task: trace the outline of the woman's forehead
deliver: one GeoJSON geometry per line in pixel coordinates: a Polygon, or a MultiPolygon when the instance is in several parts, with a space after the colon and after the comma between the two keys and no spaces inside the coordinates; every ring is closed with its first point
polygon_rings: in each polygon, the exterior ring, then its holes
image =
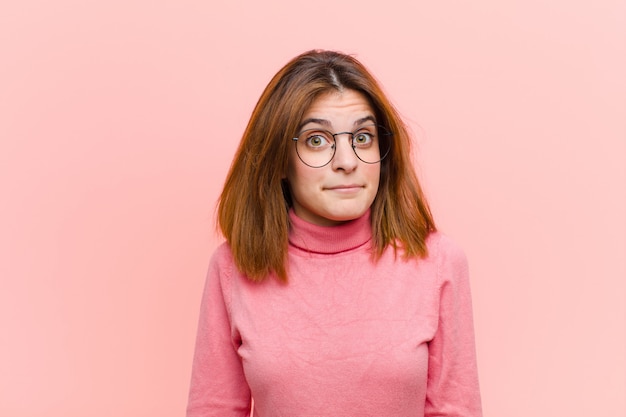
{"type": "Polygon", "coordinates": [[[369,101],[365,95],[357,91],[349,89],[339,91],[332,91],[319,95],[304,113],[300,125],[302,126],[309,123],[314,123],[329,127],[336,124],[357,124],[369,121],[375,122],[374,111],[369,101]]]}

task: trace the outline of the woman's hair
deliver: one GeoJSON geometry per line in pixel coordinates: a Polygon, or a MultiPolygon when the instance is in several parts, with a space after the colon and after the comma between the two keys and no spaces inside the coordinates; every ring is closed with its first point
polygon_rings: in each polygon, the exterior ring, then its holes
{"type": "Polygon", "coordinates": [[[287,281],[287,257],[289,224],[288,209],[291,205],[291,198],[285,182],[290,149],[304,114],[317,97],[331,91],[353,90],[363,94],[369,101],[375,113],[377,123],[387,128],[392,133],[390,153],[382,160],[379,189],[371,208],[371,220],[374,259],[378,259],[389,245],[396,251],[401,250],[405,258],[426,256],[427,249],[425,241],[428,234],[436,229],[431,213],[411,163],[410,150],[411,141],[405,125],[373,76],[354,57],[337,52],[313,50],[294,58],[274,76],[262,94],[251,116],[228,174],[218,205],[218,224],[231,248],[235,264],[252,281],[260,281],[273,273],[283,282],[287,281]]]}

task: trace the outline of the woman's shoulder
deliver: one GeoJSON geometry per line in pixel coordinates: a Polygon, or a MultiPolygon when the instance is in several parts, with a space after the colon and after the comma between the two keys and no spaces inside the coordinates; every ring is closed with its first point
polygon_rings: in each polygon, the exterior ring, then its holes
{"type": "Polygon", "coordinates": [[[232,251],[231,247],[227,241],[223,241],[223,242],[219,244],[212,254],[212,259],[219,260],[225,260],[227,261],[232,260],[232,251]]]}
{"type": "Polygon", "coordinates": [[[236,264],[232,250],[232,248],[227,242],[223,242],[215,249],[210,259],[209,268],[210,273],[218,276],[222,282],[222,285],[239,285],[235,283],[242,283],[249,284],[254,281],[249,278],[243,273],[239,269],[236,264]]]}
{"type": "Polygon", "coordinates": [[[428,253],[428,258],[435,259],[441,262],[450,262],[464,267],[467,263],[467,258],[464,250],[455,240],[443,232],[436,231],[431,233],[430,233],[426,240],[426,242],[428,253]]]}
{"type": "Polygon", "coordinates": [[[232,272],[234,263],[233,257],[232,250],[228,242],[222,242],[213,252],[210,258],[209,266],[209,270],[213,272],[217,272],[221,275],[225,273],[229,276],[232,272]]]}

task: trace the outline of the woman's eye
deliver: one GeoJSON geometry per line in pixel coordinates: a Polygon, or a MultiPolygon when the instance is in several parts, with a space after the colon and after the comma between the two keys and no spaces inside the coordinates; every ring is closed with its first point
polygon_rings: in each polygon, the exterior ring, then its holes
{"type": "Polygon", "coordinates": [[[354,137],[354,143],[357,145],[363,145],[368,144],[372,141],[373,137],[373,135],[369,133],[362,132],[357,134],[354,137]]]}
{"type": "Polygon", "coordinates": [[[318,135],[313,135],[308,137],[307,140],[307,144],[312,147],[320,147],[325,145],[328,143],[328,139],[323,136],[324,135],[316,134],[318,135]]]}

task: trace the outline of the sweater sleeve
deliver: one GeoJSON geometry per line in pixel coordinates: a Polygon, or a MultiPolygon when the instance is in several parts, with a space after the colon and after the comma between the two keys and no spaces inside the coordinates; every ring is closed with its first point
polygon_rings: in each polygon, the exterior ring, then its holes
{"type": "Polygon", "coordinates": [[[478,381],[468,267],[465,255],[461,249],[445,237],[442,237],[437,248],[439,291],[439,317],[437,330],[434,337],[429,344],[429,362],[425,412],[425,417],[482,417],[481,404],[478,381]]]}
{"type": "Polygon", "coordinates": [[[223,245],[214,255],[211,261],[202,298],[200,315],[193,362],[191,382],[187,410],[187,417],[241,417],[250,415],[251,399],[250,390],[245,379],[241,361],[237,353],[237,349],[240,341],[232,335],[229,311],[230,289],[229,273],[232,269],[225,260],[228,250],[223,245]]]}

